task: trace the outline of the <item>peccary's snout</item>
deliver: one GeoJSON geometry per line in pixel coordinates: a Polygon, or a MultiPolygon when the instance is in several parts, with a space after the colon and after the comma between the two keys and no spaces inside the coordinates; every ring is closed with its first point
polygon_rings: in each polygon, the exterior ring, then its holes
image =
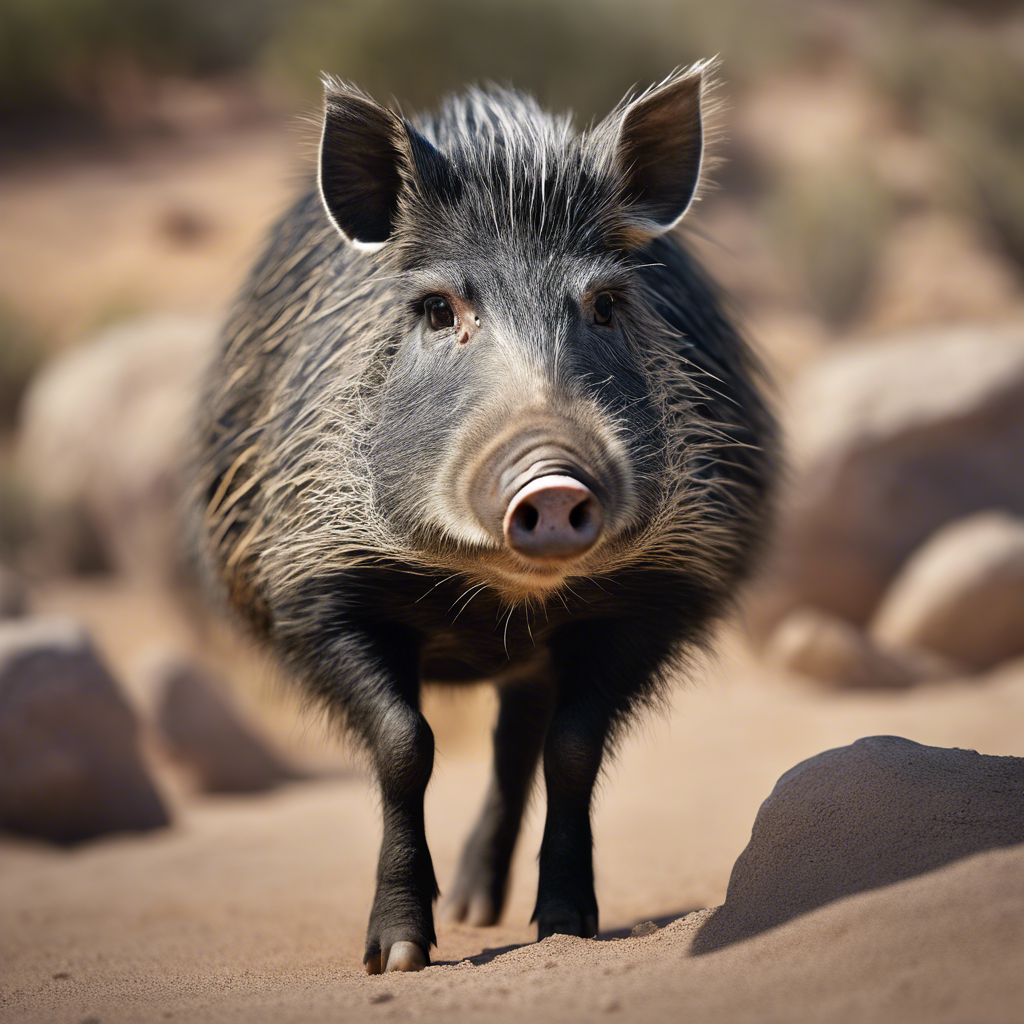
{"type": "Polygon", "coordinates": [[[503,527],[505,541],[509,548],[527,559],[546,562],[569,560],[581,556],[598,541],[604,526],[604,513],[600,502],[590,488],[574,478],[563,475],[544,475],[525,485],[513,497],[504,516],[503,527]]]}

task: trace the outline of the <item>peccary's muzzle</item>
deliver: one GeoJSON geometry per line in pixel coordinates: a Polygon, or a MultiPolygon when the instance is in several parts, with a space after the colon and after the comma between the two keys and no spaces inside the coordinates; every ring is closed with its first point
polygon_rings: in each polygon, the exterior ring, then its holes
{"type": "Polygon", "coordinates": [[[479,520],[504,546],[525,561],[539,565],[572,561],[597,545],[616,506],[616,476],[607,456],[595,439],[566,422],[555,420],[507,435],[492,446],[475,475],[472,487],[472,502],[479,520]]]}
{"type": "Polygon", "coordinates": [[[503,529],[506,546],[527,559],[545,561],[560,561],[576,558],[591,548],[599,538],[604,526],[604,514],[601,504],[589,487],[572,477],[563,475],[543,475],[524,486],[512,498],[503,520],[503,529]]]}

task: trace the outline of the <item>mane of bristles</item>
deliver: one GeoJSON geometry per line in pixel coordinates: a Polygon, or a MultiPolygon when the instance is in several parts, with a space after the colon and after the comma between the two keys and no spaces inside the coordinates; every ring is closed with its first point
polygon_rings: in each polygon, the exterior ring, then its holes
{"type": "MultiPolygon", "coordinates": [[[[551,253],[585,246],[591,237],[596,248],[612,209],[618,185],[603,147],[573,129],[571,114],[554,115],[544,111],[532,96],[501,86],[487,84],[447,98],[436,113],[414,118],[410,124],[439,151],[458,183],[458,196],[432,194],[428,207],[416,209],[415,192],[410,197],[410,219],[421,225],[439,214],[449,222],[456,221],[470,232],[486,231],[499,241],[535,247],[538,252],[551,253]]],[[[398,231],[390,244],[389,266],[414,263],[418,237],[398,231]]]]}

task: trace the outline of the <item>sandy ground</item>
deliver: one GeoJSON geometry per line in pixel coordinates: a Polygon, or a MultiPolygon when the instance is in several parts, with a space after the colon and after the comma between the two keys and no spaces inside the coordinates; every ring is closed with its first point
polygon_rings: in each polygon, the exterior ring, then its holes
{"type": "MultiPolygon", "coordinates": [[[[688,948],[705,909],[723,901],[732,863],[747,841],[756,810],[782,772],[806,757],[869,734],[893,733],[929,744],[1024,756],[1024,665],[1016,664],[981,680],[923,687],[909,692],[828,694],[766,671],[728,637],[718,662],[676,695],[674,713],[637,731],[606,778],[596,808],[597,883],[604,942],[557,937],[533,945],[530,925],[543,799],[536,800],[519,847],[506,919],[495,929],[441,925],[434,966],[418,976],[365,977],[360,962],[379,837],[374,794],[360,774],[302,784],[248,799],[173,796],[176,826],[147,836],[110,838],[66,853],[8,839],[0,844],[0,1019],[21,1022],[235,1021],[462,1020],[829,1021],[1021,1021],[1024,1015],[1024,847],[990,851],[917,878],[830,904],[760,936],[698,958],[688,948]],[[630,926],[652,919],[662,927],[651,935],[630,938],[630,926]]],[[[486,781],[485,721],[478,720],[471,741],[441,745],[427,803],[428,833],[442,889],[447,885],[486,781]]],[[[432,705],[434,718],[445,718],[447,701],[432,705]]]]}
{"type": "Polygon", "coordinates": [[[310,159],[309,131],[291,122],[131,143],[120,154],[59,154],[41,164],[38,160],[0,169],[0,294],[53,350],[109,323],[157,309],[220,313],[240,284],[273,219],[285,209],[310,159]]]}

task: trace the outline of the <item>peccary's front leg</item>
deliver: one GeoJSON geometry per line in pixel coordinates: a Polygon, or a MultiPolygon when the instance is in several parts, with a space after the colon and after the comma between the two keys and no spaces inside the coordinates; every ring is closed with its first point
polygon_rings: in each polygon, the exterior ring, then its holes
{"type": "Polygon", "coordinates": [[[593,938],[598,932],[598,908],[594,888],[591,799],[607,744],[617,724],[642,699],[657,661],[658,638],[647,637],[643,626],[633,628],[627,623],[588,623],[572,629],[554,643],[555,669],[559,677],[558,705],[547,733],[544,749],[544,775],[547,793],[547,814],[540,854],[538,893],[533,919],[538,923],[538,941],[557,933],[593,938]]]}
{"type": "Polygon", "coordinates": [[[368,973],[420,970],[429,963],[429,948],[436,942],[432,910],[438,891],[425,833],[423,800],[433,767],[434,734],[419,709],[418,639],[407,630],[385,623],[357,621],[337,614],[332,620],[320,611],[315,632],[310,625],[312,616],[293,613],[286,622],[296,623],[292,648],[297,651],[296,664],[314,690],[329,703],[343,706],[346,724],[368,753],[379,785],[383,817],[383,835],[377,871],[377,886],[367,931],[364,961],[368,973]]]}
{"type": "Polygon", "coordinates": [[[546,670],[534,668],[534,678],[508,680],[500,687],[500,709],[494,732],[494,766],[491,780],[480,815],[463,851],[451,894],[444,910],[450,919],[481,926],[495,924],[500,917],[506,896],[509,869],[525,806],[554,705],[554,685],[546,670]]]}
{"type": "Polygon", "coordinates": [[[556,713],[549,728],[544,749],[544,775],[547,794],[547,813],[540,854],[538,894],[533,918],[538,924],[538,941],[554,933],[594,938],[598,929],[598,909],[594,888],[592,836],[590,814],[592,793],[601,764],[609,717],[606,709],[593,706],[583,699],[567,701],[556,713]]]}
{"type": "Polygon", "coordinates": [[[434,742],[432,731],[417,707],[397,691],[381,697],[382,704],[372,731],[371,748],[380,786],[383,814],[383,836],[378,865],[376,892],[368,926],[364,962],[370,975],[387,971],[417,971],[428,964],[430,946],[436,943],[432,908],[438,889],[425,834],[423,800],[433,766],[434,742]]]}

